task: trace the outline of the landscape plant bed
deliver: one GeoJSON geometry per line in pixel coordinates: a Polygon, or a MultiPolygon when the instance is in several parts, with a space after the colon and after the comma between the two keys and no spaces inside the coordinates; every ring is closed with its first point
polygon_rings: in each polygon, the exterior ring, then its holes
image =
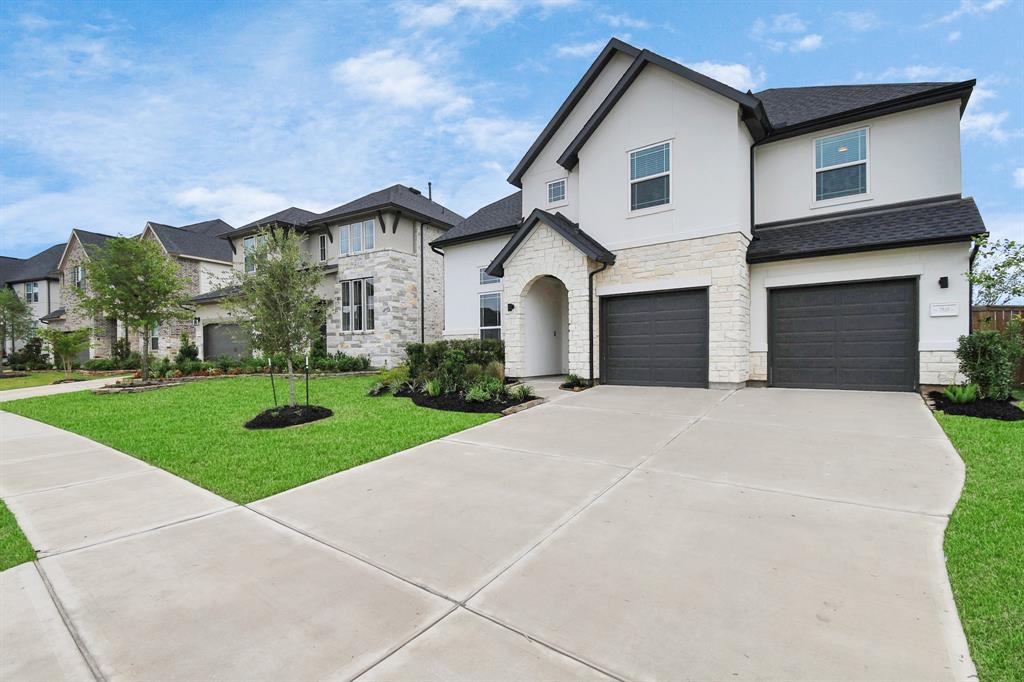
{"type": "Polygon", "coordinates": [[[966,416],[1007,421],[1024,421],[1024,411],[1010,401],[1000,401],[989,399],[978,399],[972,402],[963,404],[954,403],[941,392],[933,391],[928,396],[935,409],[949,415],[966,416]]]}
{"type": "Polygon", "coordinates": [[[314,405],[300,405],[296,406],[282,406],[269,409],[264,411],[244,424],[246,429],[267,429],[282,428],[301,425],[325,419],[333,415],[333,411],[325,407],[314,405]]]}
{"type": "Polygon", "coordinates": [[[462,394],[444,394],[434,397],[418,391],[401,390],[394,395],[398,397],[411,399],[413,403],[419,406],[439,410],[473,413],[500,413],[507,409],[537,399],[533,395],[521,400],[510,399],[506,401],[467,401],[462,394]]]}
{"type": "Polygon", "coordinates": [[[17,371],[7,371],[0,375],[0,379],[9,379],[30,376],[29,372],[17,371]]]}
{"type": "Polygon", "coordinates": [[[592,387],[590,386],[568,386],[563,384],[559,386],[560,390],[571,392],[582,392],[592,387]]]}

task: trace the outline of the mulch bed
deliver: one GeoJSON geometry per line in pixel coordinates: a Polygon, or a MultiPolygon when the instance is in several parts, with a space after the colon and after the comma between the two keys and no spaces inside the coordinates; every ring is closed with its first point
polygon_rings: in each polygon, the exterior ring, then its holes
{"type": "Polygon", "coordinates": [[[948,415],[967,416],[1008,421],[1024,421],[1024,410],[1009,401],[998,401],[990,399],[978,399],[971,403],[963,404],[952,403],[942,392],[934,391],[928,395],[934,405],[935,409],[943,412],[948,415]]]}
{"type": "Polygon", "coordinates": [[[289,406],[276,407],[264,411],[245,424],[246,429],[266,429],[281,428],[300,425],[324,419],[333,415],[332,410],[321,406],[311,405],[301,405],[293,407],[289,406]]]}
{"type": "Polygon", "coordinates": [[[70,379],[60,379],[51,383],[55,385],[58,384],[73,383],[81,381],[86,381],[87,379],[72,378],[70,379]]]}
{"type": "Polygon", "coordinates": [[[441,410],[474,413],[499,413],[511,407],[534,400],[536,396],[531,396],[525,400],[510,400],[506,402],[491,401],[481,402],[469,402],[460,394],[449,394],[433,397],[421,392],[398,391],[395,396],[409,398],[418,406],[441,410]]]}

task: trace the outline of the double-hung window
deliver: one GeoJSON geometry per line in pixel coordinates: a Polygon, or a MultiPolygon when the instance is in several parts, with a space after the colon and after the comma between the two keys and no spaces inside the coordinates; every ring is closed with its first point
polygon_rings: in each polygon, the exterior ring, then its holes
{"type": "Polygon", "coordinates": [[[84,266],[76,265],[73,269],[73,282],[75,287],[81,289],[84,287],[85,275],[85,270],[84,266]]]}
{"type": "Polygon", "coordinates": [[[861,129],[815,140],[815,193],[816,201],[823,201],[836,198],[867,193],[868,129],[861,129]]]}
{"type": "Polygon", "coordinates": [[[265,242],[266,237],[262,236],[253,235],[243,238],[244,270],[247,274],[255,271],[256,267],[255,259],[253,253],[257,246],[265,242]]]}
{"type": "Polygon", "coordinates": [[[342,331],[346,332],[357,331],[371,331],[375,328],[374,311],[374,286],[372,278],[345,281],[341,283],[341,313],[342,331]]]}
{"type": "Polygon", "coordinates": [[[479,294],[480,304],[480,339],[501,339],[501,294],[496,292],[479,294]]]}
{"type": "Polygon", "coordinates": [[[342,226],[340,230],[340,253],[344,255],[368,251],[373,249],[375,245],[375,222],[372,218],[364,221],[342,226]]]}
{"type": "Polygon", "coordinates": [[[326,234],[320,234],[319,237],[319,259],[322,263],[327,260],[327,249],[328,239],[326,234]]]}
{"type": "Polygon", "coordinates": [[[479,268],[479,285],[485,285],[496,284],[501,282],[501,277],[496,277],[491,275],[486,272],[486,268],[479,268]]]}
{"type": "Polygon", "coordinates": [[[160,327],[159,323],[153,327],[151,334],[150,341],[150,348],[155,351],[159,349],[160,327]]]}
{"type": "Polygon", "coordinates": [[[634,211],[670,203],[671,144],[666,142],[629,153],[630,165],[630,208],[634,211]]]}
{"type": "Polygon", "coordinates": [[[548,204],[556,204],[564,202],[566,199],[566,179],[560,179],[547,183],[547,196],[548,204]]]}
{"type": "Polygon", "coordinates": [[[25,301],[29,303],[34,303],[39,301],[38,282],[30,282],[24,284],[25,290],[25,301]]]}

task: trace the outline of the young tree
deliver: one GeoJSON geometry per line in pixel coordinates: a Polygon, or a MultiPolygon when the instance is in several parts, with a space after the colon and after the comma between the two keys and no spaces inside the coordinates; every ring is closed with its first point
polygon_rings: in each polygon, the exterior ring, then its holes
{"type": "Polygon", "coordinates": [[[109,240],[90,257],[88,286],[74,289],[78,306],[87,313],[94,315],[105,315],[119,320],[128,328],[139,332],[143,335],[142,378],[148,380],[150,351],[149,339],[155,327],[170,319],[189,319],[192,315],[184,279],[176,262],[166,256],[155,242],[133,238],[116,237],[109,240]]]}
{"type": "Polygon", "coordinates": [[[75,357],[89,346],[91,332],[91,328],[82,328],[67,332],[47,327],[42,327],[38,334],[49,344],[56,360],[60,362],[65,372],[65,379],[70,380],[72,368],[75,357]]]}
{"type": "Polygon", "coordinates": [[[227,300],[226,305],[251,340],[251,347],[267,356],[283,353],[287,358],[290,406],[296,406],[296,392],[293,357],[308,350],[317,337],[329,314],[330,308],[324,305],[317,292],[317,287],[323,276],[320,267],[307,261],[300,246],[304,238],[292,232],[276,229],[261,231],[255,242],[255,246],[248,256],[256,268],[247,274],[236,270],[232,278],[238,291],[227,300]]]}
{"type": "Polygon", "coordinates": [[[1024,296],[1024,242],[1020,243],[1010,239],[990,241],[986,235],[975,239],[978,250],[976,261],[977,265],[968,275],[968,279],[974,286],[975,301],[983,305],[998,305],[1024,296]]]}
{"type": "MultiPolygon", "coordinates": [[[[26,340],[34,334],[36,323],[35,318],[30,307],[13,289],[5,287],[0,292],[0,343],[5,351],[9,339],[13,347],[18,340],[26,340]]],[[[0,361],[0,374],[3,370],[3,365],[0,361]]]]}

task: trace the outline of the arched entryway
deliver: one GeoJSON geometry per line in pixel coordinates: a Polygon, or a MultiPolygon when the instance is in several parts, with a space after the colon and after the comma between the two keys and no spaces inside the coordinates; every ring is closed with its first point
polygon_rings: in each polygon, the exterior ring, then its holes
{"type": "Polygon", "coordinates": [[[540,376],[562,374],[568,372],[568,306],[568,291],[563,281],[551,276],[542,276],[532,282],[523,299],[524,341],[524,376],[540,376]]]}

